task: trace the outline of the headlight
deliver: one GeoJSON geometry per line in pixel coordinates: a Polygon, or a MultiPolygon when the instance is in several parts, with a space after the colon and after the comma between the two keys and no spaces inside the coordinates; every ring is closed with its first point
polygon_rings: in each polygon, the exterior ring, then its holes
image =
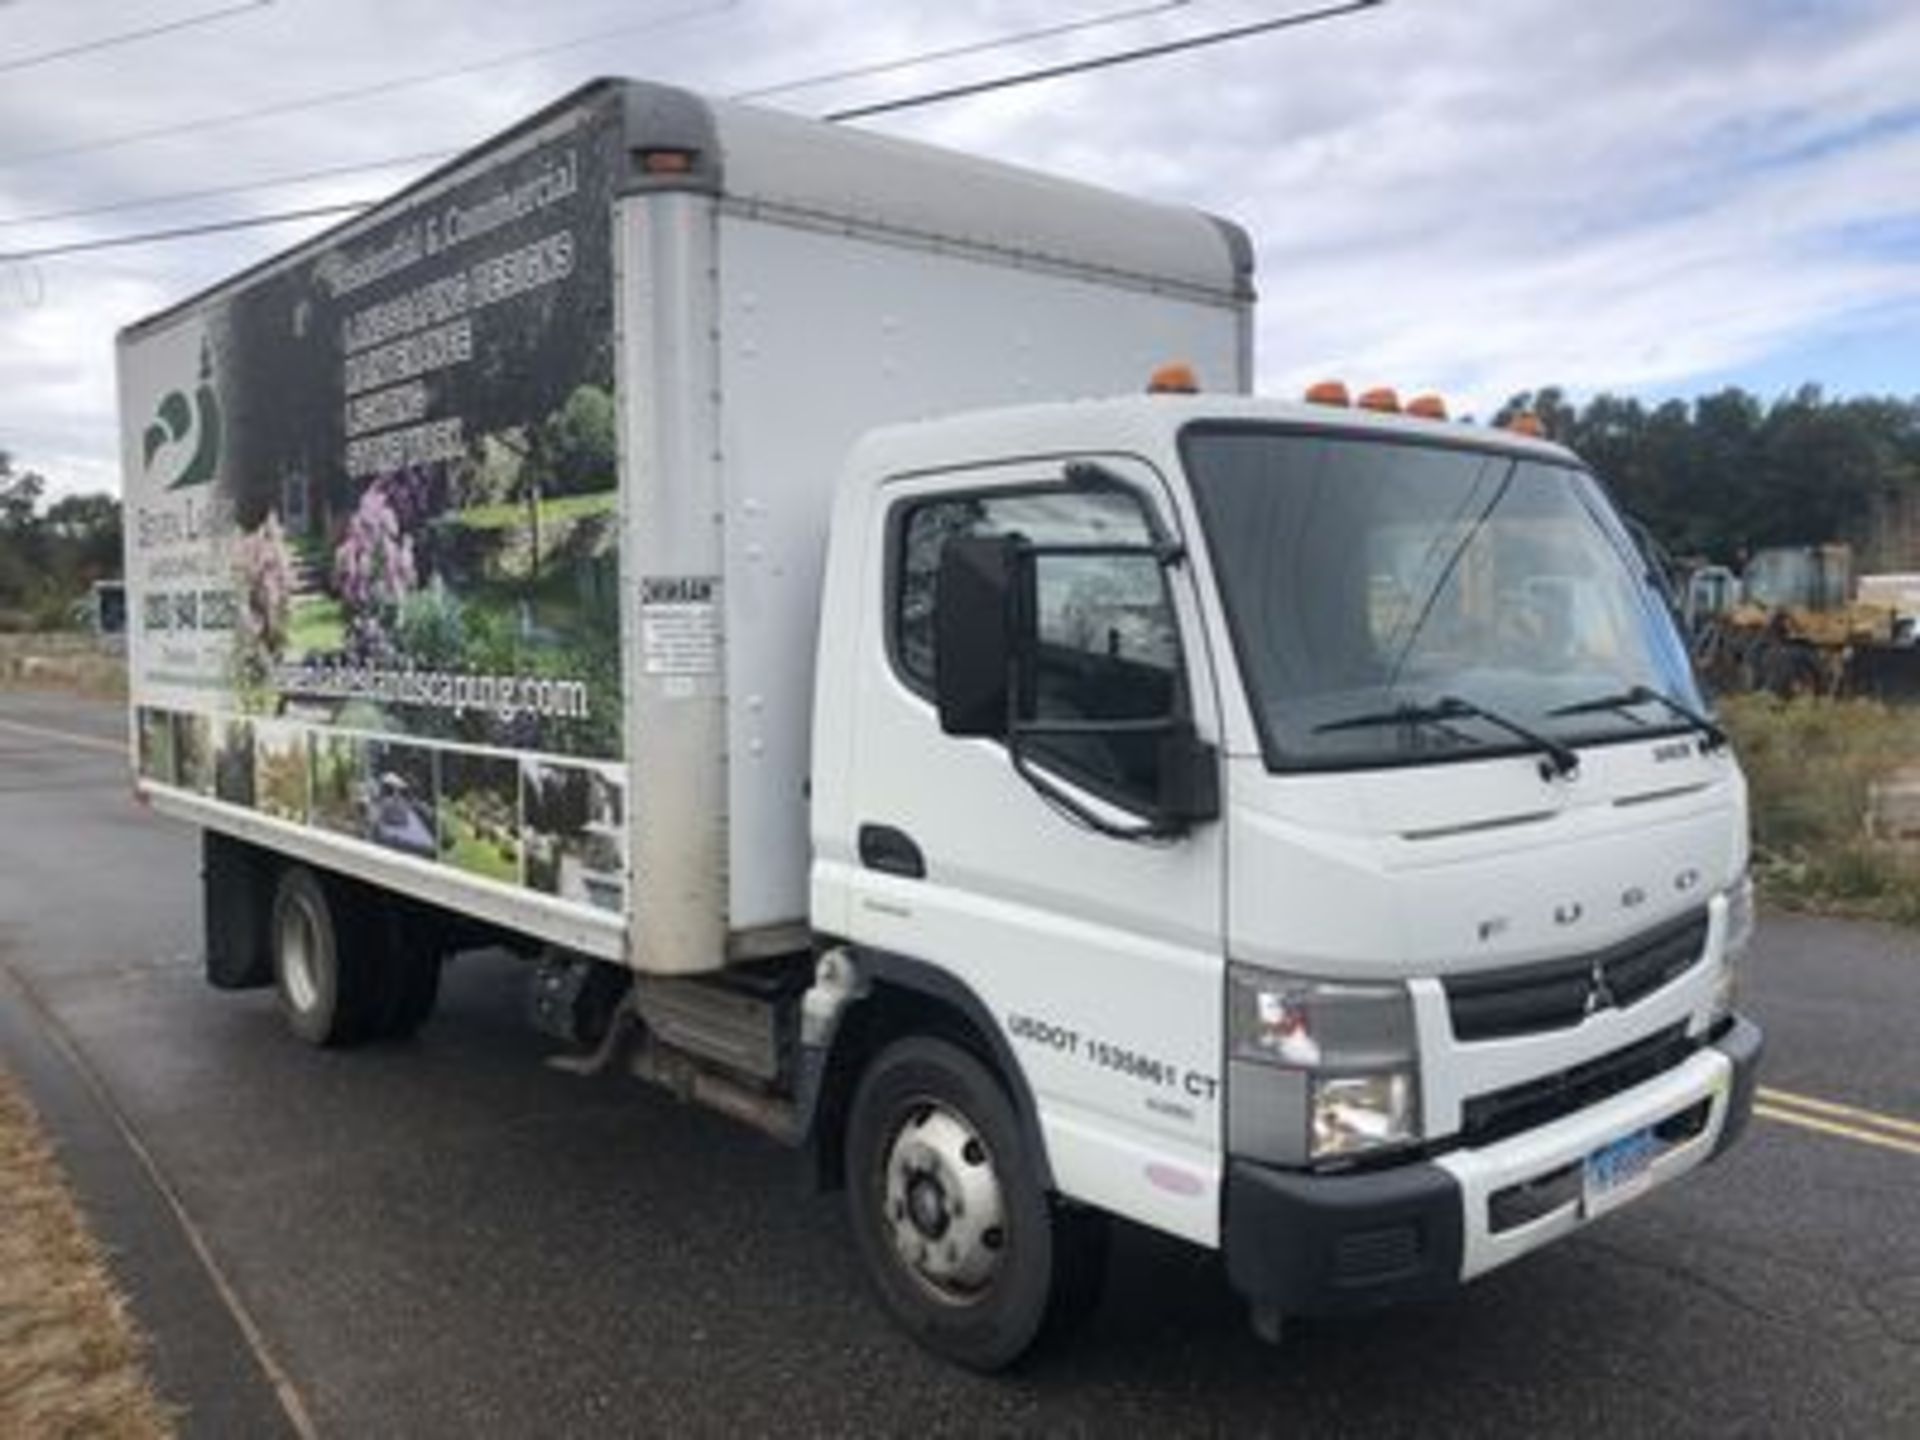
{"type": "Polygon", "coordinates": [[[1744,874],[1724,892],[1726,908],[1722,961],[1710,1004],[1710,1024],[1717,1024],[1732,1012],[1737,993],[1739,969],[1751,944],[1755,929],[1755,901],[1751,877],[1744,874]]]}
{"type": "Polygon", "coordinates": [[[1411,1072],[1396,1071],[1369,1075],[1316,1078],[1312,1083],[1311,1153],[1315,1159],[1357,1154],[1418,1139],[1419,1127],[1415,1109],[1416,1091],[1411,1072]]]}
{"type": "Polygon", "coordinates": [[[1292,1164],[1357,1155],[1420,1139],[1415,1035],[1410,997],[1404,985],[1362,985],[1313,981],[1236,964],[1228,971],[1229,1145],[1233,1153],[1271,1163],[1292,1164]]]}

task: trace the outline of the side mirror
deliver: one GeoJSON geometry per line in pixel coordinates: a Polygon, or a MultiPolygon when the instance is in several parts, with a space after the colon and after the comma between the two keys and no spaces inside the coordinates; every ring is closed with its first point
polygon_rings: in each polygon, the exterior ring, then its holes
{"type": "Polygon", "coordinates": [[[1159,789],[1154,817],[1167,833],[1180,833],[1192,827],[1220,818],[1219,757],[1215,747],[1199,738],[1191,721],[1183,718],[1171,721],[1159,747],[1159,789]]]}
{"type": "Polygon", "coordinates": [[[1010,680],[1013,658],[1013,606],[1020,570],[1017,558],[1020,541],[1010,536],[953,538],[943,545],[936,582],[934,610],[934,662],[936,703],[943,732],[949,735],[1000,738],[1007,734],[1010,680]]]}

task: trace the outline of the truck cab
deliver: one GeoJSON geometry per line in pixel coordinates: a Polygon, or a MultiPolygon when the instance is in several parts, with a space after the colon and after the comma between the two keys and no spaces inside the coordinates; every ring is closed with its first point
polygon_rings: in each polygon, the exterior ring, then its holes
{"type": "Polygon", "coordinates": [[[1497,1267],[1706,1162],[1733,1141],[1749,1112],[1760,1033],[1731,1007],[1752,924],[1744,780],[1697,687],[1680,637],[1602,485],[1569,451],[1524,434],[1355,408],[1200,395],[1142,397],[976,413],[876,432],[854,451],[836,501],[821,614],[812,766],[812,918],[820,943],[860,975],[946,989],[963,998],[1023,1122],[1022,1154],[978,1160],[986,1133],[951,1096],[903,1107],[846,1169],[849,1187],[872,1186],[870,1257],[901,1272],[894,1310],[934,1341],[1019,1258],[952,1214],[1009,1205],[1005,1169],[1029,1168],[1060,1205],[1117,1215],[1219,1250],[1259,1323],[1434,1294],[1497,1267]]]}

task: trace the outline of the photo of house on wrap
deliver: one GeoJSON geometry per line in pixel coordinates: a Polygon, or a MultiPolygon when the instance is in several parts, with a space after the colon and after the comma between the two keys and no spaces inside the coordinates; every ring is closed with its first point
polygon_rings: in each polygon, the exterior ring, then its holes
{"type": "Polygon", "coordinates": [[[624,790],[617,770],[531,761],[525,763],[523,805],[526,847],[525,872],[527,886],[570,900],[616,911],[623,905],[625,878],[624,790]]]}

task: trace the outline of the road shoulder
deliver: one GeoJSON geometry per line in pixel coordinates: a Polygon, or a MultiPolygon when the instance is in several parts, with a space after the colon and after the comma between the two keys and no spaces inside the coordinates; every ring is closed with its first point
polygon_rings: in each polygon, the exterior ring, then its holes
{"type": "Polygon", "coordinates": [[[76,1198],[139,1325],[150,1341],[148,1364],[157,1391],[177,1413],[180,1435],[297,1435],[272,1382],[173,1211],[86,1074],[46,1029],[41,1009],[21,979],[0,960],[0,1053],[36,1111],[76,1198]]]}

